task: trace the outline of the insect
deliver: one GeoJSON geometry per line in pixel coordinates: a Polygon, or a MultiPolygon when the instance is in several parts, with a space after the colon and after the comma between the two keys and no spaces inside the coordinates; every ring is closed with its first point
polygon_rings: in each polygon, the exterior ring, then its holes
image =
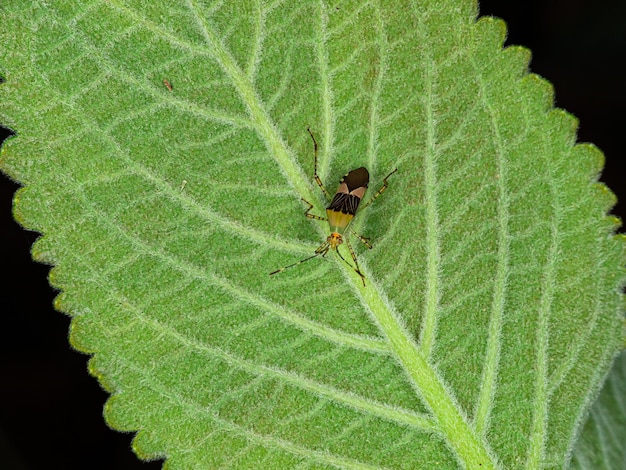
{"type": "MultiPolygon", "coordinates": [[[[350,227],[352,221],[367,190],[369,182],[369,173],[366,168],[360,167],[344,175],[340,182],[337,190],[326,210],[326,218],[310,213],[314,206],[309,201],[302,200],[309,206],[305,213],[305,217],[328,222],[330,230],[330,234],[324,243],[318,247],[313,255],[297,262],[272,272],[270,275],[277,274],[287,269],[298,265],[321,255],[323,258],[332,248],[338,256],[360,276],[365,287],[365,276],[361,271],[354,251],[347,237],[343,238],[347,229],[358,238],[369,249],[373,248],[368,239],[358,234],[350,227]],[[352,266],[341,254],[338,248],[345,241],[355,266],[352,266]]],[[[313,141],[314,147],[314,178],[317,184],[324,194],[330,199],[329,195],[317,172],[318,145],[312,132],[307,129],[313,141]]],[[[383,179],[383,185],[362,208],[367,207],[388,188],[388,178],[396,172],[397,167],[383,179]]]]}
{"type": "Polygon", "coordinates": [[[163,79],[163,83],[169,91],[173,91],[173,88],[171,84],[167,79],[163,79]]]}

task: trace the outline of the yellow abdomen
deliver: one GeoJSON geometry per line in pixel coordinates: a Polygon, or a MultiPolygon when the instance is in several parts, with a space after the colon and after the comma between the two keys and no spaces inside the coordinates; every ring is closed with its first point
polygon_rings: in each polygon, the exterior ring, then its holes
{"type": "Polygon", "coordinates": [[[349,214],[332,210],[333,209],[326,209],[327,217],[331,232],[337,232],[342,234],[353,218],[354,216],[353,214],[349,214]]]}

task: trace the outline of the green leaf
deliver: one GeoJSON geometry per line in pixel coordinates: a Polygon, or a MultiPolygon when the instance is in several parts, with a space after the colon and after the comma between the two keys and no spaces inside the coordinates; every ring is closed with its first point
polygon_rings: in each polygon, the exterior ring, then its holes
{"type": "Polygon", "coordinates": [[[626,352],[622,352],[621,356],[616,361],[598,399],[592,408],[589,418],[585,424],[575,450],[572,465],[572,469],[590,470],[623,468],[626,457],[626,448],[623,443],[626,432],[626,384],[626,352]]]}
{"type": "MultiPolygon", "coordinates": [[[[624,239],[614,236],[619,221],[606,215],[615,198],[597,179],[603,157],[593,145],[575,145],[577,120],[553,106],[551,85],[527,71],[529,52],[521,47],[503,48],[505,24],[489,17],[476,22],[476,3],[466,0],[399,2],[140,2],[13,2],[0,8],[4,23],[0,120],[18,133],[3,148],[1,168],[25,186],[16,196],[15,215],[22,224],[44,234],[32,249],[35,259],[55,265],[50,282],[61,290],[56,307],[72,315],[71,344],[92,355],[89,369],[112,394],[105,411],[106,421],[115,429],[139,431],[132,445],[141,458],[167,458],[169,468],[538,468],[567,466],[590,406],[619,349],[622,336],[624,239]],[[370,251],[348,232],[366,282],[333,252],[269,277],[268,273],[312,255],[328,234],[327,224],[304,217],[307,199],[321,217],[326,202],[313,181],[313,148],[307,127],[319,140],[319,176],[331,191],[345,172],[364,165],[371,173],[369,198],[381,187],[383,177],[398,167],[383,195],[354,218],[353,230],[372,239],[370,251]]],[[[339,252],[350,262],[351,256],[344,243],[339,252]]]]}

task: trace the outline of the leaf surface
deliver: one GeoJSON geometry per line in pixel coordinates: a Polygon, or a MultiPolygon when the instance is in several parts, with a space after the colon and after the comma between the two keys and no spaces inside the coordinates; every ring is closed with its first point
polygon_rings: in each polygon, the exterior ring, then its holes
{"type": "Polygon", "coordinates": [[[580,437],[576,444],[572,464],[573,469],[587,470],[596,469],[616,469],[623,468],[626,461],[626,449],[623,444],[623,437],[626,433],[626,396],[624,392],[626,388],[626,353],[622,352],[614,364],[610,374],[605,383],[600,395],[591,410],[589,417],[584,426],[580,437]]]}
{"type": "MultiPolygon", "coordinates": [[[[26,185],[16,196],[15,215],[21,223],[44,234],[32,250],[36,259],[55,264],[50,281],[62,291],[56,306],[72,315],[71,345],[92,355],[89,369],[112,394],[104,416],[114,429],[139,431],[132,445],[141,458],[167,457],[169,468],[535,468],[567,465],[587,411],[620,346],[624,243],[613,234],[619,222],[605,216],[615,199],[597,180],[603,157],[593,145],[575,145],[577,120],[553,106],[551,85],[527,71],[529,51],[518,47],[503,48],[505,24],[490,17],[477,20],[474,1],[402,2],[189,2],[13,2],[0,10],[10,26],[1,33],[8,52],[0,66],[7,82],[0,87],[0,117],[19,134],[3,148],[2,169],[26,185]],[[343,174],[362,165],[370,170],[369,199],[382,185],[383,177],[398,167],[383,195],[356,216],[351,228],[373,242],[370,251],[348,230],[366,283],[332,252],[270,277],[268,273],[312,255],[328,234],[327,224],[304,217],[304,199],[315,205],[312,213],[323,217],[327,202],[313,180],[313,147],[307,127],[319,142],[319,175],[331,193],[343,174]]],[[[339,252],[351,263],[346,243],[339,252]]]]}

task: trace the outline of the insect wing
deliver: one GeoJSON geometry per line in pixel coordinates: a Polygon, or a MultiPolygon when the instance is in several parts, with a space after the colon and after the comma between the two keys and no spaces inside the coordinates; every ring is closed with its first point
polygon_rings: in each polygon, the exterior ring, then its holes
{"type": "Polygon", "coordinates": [[[361,197],[352,194],[337,192],[334,197],[327,209],[331,211],[338,212],[345,214],[349,214],[354,216],[356,212],[361,201],[361,197]]]}

